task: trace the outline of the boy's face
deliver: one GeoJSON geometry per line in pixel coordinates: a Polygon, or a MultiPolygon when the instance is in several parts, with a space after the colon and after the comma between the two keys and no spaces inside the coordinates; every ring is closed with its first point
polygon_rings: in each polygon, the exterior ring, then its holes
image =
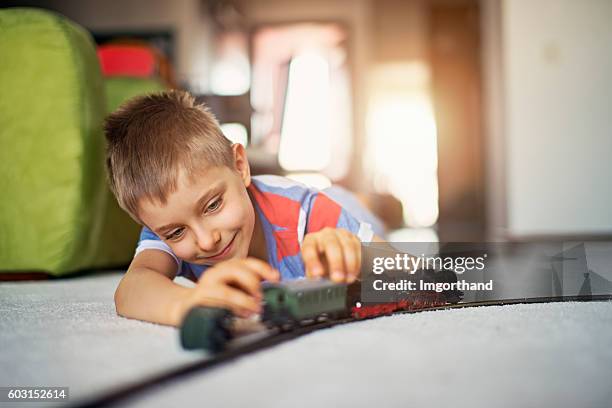
{"type": "Polygon", "coordinates": [[[255,224],[255,213],[246,188],[250,185],[250,172],[244,148],[237,144],[233,146],[236,169],[225,167],[211,167],[202,172],[193,183],[184,173],[180,174],[176,191],[168,195],[166,205],[144,199],[140,204],[138,215],[147,226],[171,247],[176,256],[187,262],[204,265],[212,265],[231,258],[243,258],[248,255],[255,224]]]}

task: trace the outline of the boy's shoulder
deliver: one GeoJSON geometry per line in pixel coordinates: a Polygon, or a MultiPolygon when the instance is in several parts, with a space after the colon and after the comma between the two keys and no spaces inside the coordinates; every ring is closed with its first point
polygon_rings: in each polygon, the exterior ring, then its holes
{"type": "Polygon", "coordinates": [[[269,192],[280,192],[294,189],[312,192],[316,192],[316,190],[302,183],[286,177],[275,175],[258,175],[252,177],[252,181],[259,190],[269,192]]]}
{"type": "Polygon", "coordinates": [[[322,213],[328,215],[335,214],[338,218],[343,209],[344,199],[336,200],[337,194],[329,195],[328,192],[333,192],[333,188],[328,188],[321,191],[314,187],[308,186],[300,182],[285,177],[273,175],[262,175],[252,177],[254,188],[252,189],[254,201],[261,207],[276,207],[274,210],[281,213],[294,210],[296,216],[300,210],[309,214],[314,213],[322,213]]]}
{"type": "Polygon", "coordinates": [[[254,188],[251,189],[254,203],[262,212],[267,221],[271,224],[289,231],[298,230],[300,238],[308,231],[316,230],[326,227],[345,227],[351,217],[343,208],[341,204],[328,197],[325,192],[285,177],[269,175],[253,177],[254,188]],[[346,219],[347,222],[339,222],[346,219]]]}
{"type": "Polygon", "coordinates": [[[273,175],[259,175],[252,177],[252,186],[250,189],[256,202],[261,205],[263,201],[282,207],[285,204],[291,207],[293,203],[302,207],[309,206],[311,200],[318,195],[319,191],[313,188],[294,180],[285,177],[273,175]]]}

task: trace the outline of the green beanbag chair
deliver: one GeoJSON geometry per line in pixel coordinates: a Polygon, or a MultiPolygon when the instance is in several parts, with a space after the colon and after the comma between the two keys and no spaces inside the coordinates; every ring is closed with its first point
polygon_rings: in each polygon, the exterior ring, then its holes
{"type": "Polygon", "coordinates": [[[109,196],[104,173],[104,140],[102,134],[102,123],[106,110],[103,83],[93,41],[87,31],[58,14],[42,10],[22,8],[0,9],[0,82],[3,86],[0,102],[0,188],[3,197],[0,201],[0,271],[5,272],[45,272],[57,276],[108,264],[101,248],[105,246],[101,239],[109,196]]]}

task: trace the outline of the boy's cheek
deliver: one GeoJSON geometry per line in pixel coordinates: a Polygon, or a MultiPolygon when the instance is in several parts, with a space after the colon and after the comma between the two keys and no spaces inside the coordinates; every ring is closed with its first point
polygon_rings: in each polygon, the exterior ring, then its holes
{"type": "Polygon", "coordinates": [[[246,208],[242,208],[239,206],[228,206],[224,212],[219,215],[219,227],[226,230],[233,229],[237,229],[242,227],[253,222],[253,216],[248,212],[246,208]]]}
{"type": "Polygon", "coordinates": [[[172,250],[176,256],[182,259],[190,259],[195,257],[195,255],[192,250],[189,250],[190,246],[185,243],[187,242],[180,242],[182,243],[174,244],[170,244],[170,246],[172,250]]]}

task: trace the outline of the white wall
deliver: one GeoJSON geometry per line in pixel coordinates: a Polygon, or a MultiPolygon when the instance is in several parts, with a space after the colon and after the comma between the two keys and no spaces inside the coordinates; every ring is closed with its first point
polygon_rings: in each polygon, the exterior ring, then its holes
{"type": "MultiPolygon", "coordinates": [[[[501,16],[500,43],[501,47],[500,84],[495,84],[496,74],[488,74],[488,128],[494,146],[502,140],[489,159],[502,158],[504,163],[489,163],[497,180],[493,180],[493,191],[503,185],[504,191],[498,191],[489,199],[495,209],[504,209],[505,217],[498,212],[493,220],[494,227],[505,227],[506,236],[517,237],[533,235],[612,234],[612,0],[501,0],[499,11],[501,16]]],[[[485,70],[495,70],[495,49],[489,44],[485,70]]],[[[484,32],[494,30],[494,20],[489,19],[484,32]]]]}

